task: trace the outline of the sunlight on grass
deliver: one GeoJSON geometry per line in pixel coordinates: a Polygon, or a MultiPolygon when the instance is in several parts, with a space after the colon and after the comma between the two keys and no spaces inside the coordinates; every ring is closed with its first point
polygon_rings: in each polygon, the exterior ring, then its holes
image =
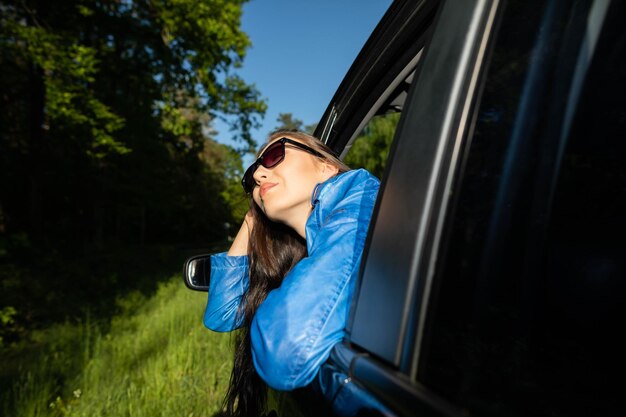
{"type": "Polygon", "coordinates": [[[60,325],[36,335],[48,346],[46,355],[33,355],[31,365],[21,364],[21,378],[5,396],[10,395],[12,401],[3,401],[3,415],[35,416],[212,416],[219,411],[230,373],[232,344],[230,335],[213,333],[205,329],[201,321],[206,295],[187,290],[178,276],[160,286],[155,296],[147,300],[136,292],[119,301],[123,313],[111,320],[110,331],[103,335],[89,320],[79,325],[60,325]],[[14,410],[7,409],[7,403],[14,403],[14,410]]]}

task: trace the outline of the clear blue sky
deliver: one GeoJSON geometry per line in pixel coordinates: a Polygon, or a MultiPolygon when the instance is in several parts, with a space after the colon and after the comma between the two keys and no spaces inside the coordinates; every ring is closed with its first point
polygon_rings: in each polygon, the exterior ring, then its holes
{"type": "MultiPolygon", "coordinates": [[[[267,134],[277,126],[276,120],[279,113],[291,113],[306,124],[318,122],[338,86],[369,35],[390,5],[393,0],[252,0],[243,6],[242,28],[251,39],[252,46],[248,51],[242,68],[237,71],[246,82],[255,84],[269,106],[262,127],[254,132],[254,138],[259,144],[263,143],[267,134]]],[[[215,126],[219,133],[217,139],[224,143],[232,144],[230,131],[218,121],[215,126]]]]}

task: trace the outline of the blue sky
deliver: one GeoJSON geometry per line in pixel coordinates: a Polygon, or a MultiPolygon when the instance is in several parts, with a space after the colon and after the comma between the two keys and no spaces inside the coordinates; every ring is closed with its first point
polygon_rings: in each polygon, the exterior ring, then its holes
{"type": "MultiPolygon", "coordinates": [[[[254,132],[254,137],[259,144],[263,142],[268,133],[277,126],[276,119],[279,113],[291,113],[307,125],[318,121],[348,69],[371,32],[390,5],[392,0],[252,0],[243,6],[242,28],[251,39],[252,46],[248,51],[242,68],[237,71],[247,83],[254,83],[269,105],[261,128],[254,132]]],[[[230,131],[218,121],[215,126],[219,133],[217,139],[224,143],[232,144],[230,131]]]]}

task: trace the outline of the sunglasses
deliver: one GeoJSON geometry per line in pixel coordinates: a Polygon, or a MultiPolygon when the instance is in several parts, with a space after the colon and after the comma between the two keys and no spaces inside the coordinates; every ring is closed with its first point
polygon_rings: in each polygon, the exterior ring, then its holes
{"type": "Polygon", "coordinates": [[[258,167],[262,166],[266,168],[273,168],[282,162],[285,157],[285,143],[288,143],[300,149],[318,157],[324,157],[319,152],[308,146],[296,141],[284,137],[276,141],[266,148],[262,155],[246,170],[241,182],[245,192],[250,195],[256,185],[256,182],[253,176],[258,167]]]}

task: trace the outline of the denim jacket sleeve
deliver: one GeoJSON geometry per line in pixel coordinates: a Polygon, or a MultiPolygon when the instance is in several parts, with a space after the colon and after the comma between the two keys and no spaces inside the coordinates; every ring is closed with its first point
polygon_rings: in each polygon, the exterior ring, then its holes
{"type": "Polygon", "coordinates": [[[375,196],[369,193],[348,206],[337,207],[327,216],[320,220],[320,228],[309,250],[309,256],[304,258],[288,273],[280,287],[271,291],[254,316],[251,327],[252,354],[256,370],[264,381],[275,390],[290,390],[308,385],[315,377],[321,365],[328,357],[333,346],[343,339],[351,301],[375,196]]]}
{"type": "Polygon", "coordinates": [[[213,331],[226,332],[234,330],[242,326],[243,322],[242,318],[236,315],[243,296],[247,290],[249,285],[248,256],[228,256],[225,252],[211,256],[211,272],[207,304],[204,316],[204,325],[213,331]]]}

